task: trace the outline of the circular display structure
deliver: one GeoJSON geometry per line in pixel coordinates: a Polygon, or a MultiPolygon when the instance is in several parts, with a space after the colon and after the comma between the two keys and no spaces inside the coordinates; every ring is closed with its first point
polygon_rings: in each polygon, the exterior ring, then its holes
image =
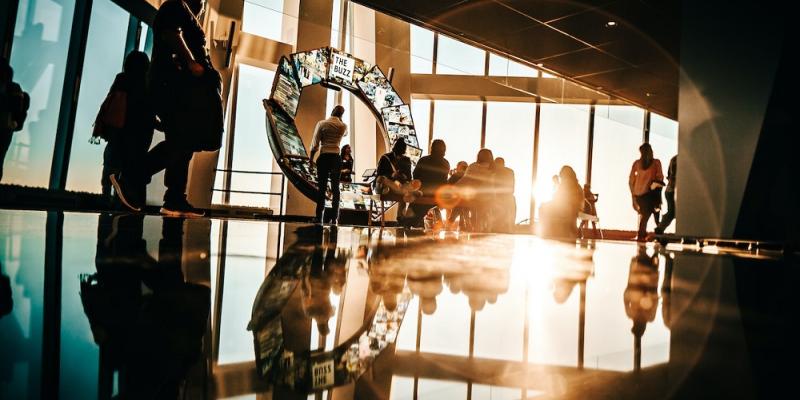
{"type": "MultiPolygon", "coordinates": [[[[349,91],[366,105],[380,123],[386,147],[390,148],[398,140],[403,140],[409,145],[406,153],[415,165],[423,153],[416,134],[410,108],[397,93],[386,76],[377,65],[371,65],[365,61],[331,47],[317,49],[295,53],[280,59],[269,97],[264,100],[267,134],[271,150],[282,171],[296,188],[307,197],[314,200],[318,190],[317,173],[295,123],[297,112],[304,88],[318,84],[333,90],[342,89],[349,91]]],[[[368,201],[363,195],[369,193],[368,185],[353,183],[340,183],[342,198],[341,209],[365,209],[368,201]]]]}

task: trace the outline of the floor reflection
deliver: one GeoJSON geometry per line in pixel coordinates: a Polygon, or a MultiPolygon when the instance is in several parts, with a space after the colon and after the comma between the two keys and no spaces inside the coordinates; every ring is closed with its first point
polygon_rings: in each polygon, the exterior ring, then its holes
{"type": "Polygon", "coordinates": [[[773,275],[784,286],[796,276],[795,259],[716,256],[627,243],[599,242],[559,243],[521,235],[478,235],[329,227],[232,220],[187,220],[131,215],[0,211],[0,355],[0,398],[178,398],[383,398],[637,398],[709,393],[756,395],[770,392],[763,374],[751,374],[752,368],[777,367],[759,358],[737,358],[735,365],[718,366],[726,354],[747,354],[750,348],[765,350],[772,332],[786,324],[782,310],[793,310],[792,302],[772,302],[768,312],[759,299],[773,295],[747,285],[773,275]],[[754,280],[753,264],[767,266],[754,280]],[[702,383],[706,375],[728,377],[702,383]],[[761,314],[772,328],[764,331],[761,314]]]}

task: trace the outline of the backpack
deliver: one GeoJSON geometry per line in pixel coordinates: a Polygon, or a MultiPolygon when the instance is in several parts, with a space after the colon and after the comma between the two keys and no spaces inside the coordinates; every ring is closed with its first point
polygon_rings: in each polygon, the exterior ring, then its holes
{"type": "Polygon", "coordinates": [[[100,143],[99,138],[108,141],[116,132],[124,127],[126,121],[127,99],[127,92],[119,90],[110,90],[100,107],[97,116],[93,125],[92,137],[89,142],[96,144],[100,143]]]}

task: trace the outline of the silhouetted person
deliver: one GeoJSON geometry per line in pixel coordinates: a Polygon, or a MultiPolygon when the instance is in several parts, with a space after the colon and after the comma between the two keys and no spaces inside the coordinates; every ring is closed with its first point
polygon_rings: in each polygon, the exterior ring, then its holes
{"type": "MultiPolygon", "coordinates": [[[[599,196],[596,194],[592,193],[590,184],[586,183],[583,187],[583,193],[584,201],[582,211],[585,214],[589,216],[596,217],[597,215],[596,206],[599,196]]],[[[589,220],[585,219],[581,221],[579,228],[578,228],[582,238],[584,237],[583,230],[588,227],[589,220]]],[[[594,220],[591,221],[594,233],[597,234],[597,222],[594,220]]]]}
{"type": "Polygon", "coordinates": [[[146,92],[146,80],[150,65],[149,57],[144,52],[134,51],[126,56],[122,72],[117,75],[95,123],[94,139],[102,138],[107,141],[103,157],[103,171],[101,179],[102,191],[105,196],[111,193],[110,175],[115,174],[126,177],[132,177],[130,196],[140,196],[132,200],[137,204],[144,204],[145,187],[143,178],[137,175],[151,145],[155,123],[155,115],[151,101],[146,92]],[[102,121],[104,113],[114,112],[109,109],[114,107],[111,103],[120,101],[124,98],[124,109],[114,111],[123,113],[123,124],[119,129],[106,126],[102,121]],[[134,187],[134,182],[139,187],[134,187]]]}
{"type": "Polygon", "coordinates": [[[494,199],[493,177],[494,167],[494,157],[491,150],[484,148],[479,151],[476,158],[476,162],[470,164],[465,173],[463,178],[459,181],[458,185],[464,188],[462,197],[467,200],[469,211],[471,215],[470,219],[473,227],[479,231],[488,231],[490,220],[490,209],[494,199]]]}
{"type": "Polygon", "coordinates": [[[663,175],[661,162],[653,157],[653,152],[651,147],[647,142],[639,147],[640,154],[640,158],[633,163],[629,177],[629,186],[632,197],[633,208],[638,212],[640,216],[637,237],[638,242],[646,240],[646,231],[647,223],[651,214],[658,225],[658,214],[661,203],[661,188],[663,185],[663,175]]]}
{"type": "Polygon", "coordinates": [[[505,166],[505,160],[501,157],[497,157],[494,163],[494,185],[496,198],[495,201],[495,209],[497,212],[495,219],[495,230],[499,232],[504,232],[508,233],[512,232],[515,224],[516,210],[516,201],[514,196],[515,188],[515,176],[513,170],[505,166]]]}
{"type": "Polygon", "coordinates": [[[350,145],[346,143],[341,149],[340,155],[342,162],[341,168],[340,181],[344,183],[352,183],[353,179],[354,167],[354,161],[352,153],[352,149],[350,145]]]}
{"type": "Polygon", "coordinates": [[[30,103],[30,96],[22,90],[19,84],[13,82],[13,69],[5,58],[0,58],[0,181],[2,181],[5,157],[10,147],[14,132],[22,130],[30,103]]]}
{"type": "MultiPolygon", "coordinates": [[[[438,189],[443,185],[447,183],[448,174],[450,170],[450,163],[445,159],[446,149],[446,145],[444,141],[440,139],[435,139],[431,145],[431,154],[420,158],[413,172],[413,177],[421,182],[421,190],[424,196],[433,200],[438,189]]],[[[413,225],[420,226],[426,213],[433,207],[432,201],[428,201],[427,204],[415,204],[411,207],[414,212],[413,225]]]]}
{"type": "Polygon", "coordinates": [[[419,181],[412,182],[411,161],[409,157],[405,155],[407,148],[407,144],[402,140],[397,140],[394,144],[391,151],[382,155],[379,160],[376,173],[376,182],[377,186],[387,200],[394,201],[398,201],[398,221],[407,224],[406,214],[407,204],[411,203],[418,197],[423,194],[418,190],[420,186],[419,181]]]}
{"type": "Polygon", "coordinates": [[[676,213],[675,196],[677,181],[677,155],[671,158],[668,169],[667,181],[668,182],[664,192],[664,197],[666,201],[668,210],[662,217],[661,220],[655,230],[655,233],[662,234],[675,218],[676,213]]]}
{"type": "MultiPolygon", "coordinates": [[[[456,166],[455,170],[451,171],[450,177],[448,179],[448,184],[452,185],[456,185],[463,177],[469,165],[466,161],[459,161],[456,166]]],[[[451,224],[457,220],[455,219],[460,217],[459,224],[464,227],[466,220],[465,219],[468,213],[466,211],[463,207],[455,206],[457,207],[453,207],[448,218],[448,220],[451,224]]]]}
{"type": "Polygon", "coordinates": [[[7,315],[12,311],[13,307],[13,302],[12,291],[10,283],[10,277],[4,274],[4,271],[2,263],[0,263],[0,319],[7,315]]]}
{"type": "MultiPolygon", "coordinates": [[[[189,164],[195,151],[220,149],[222,133],[221,77],[214,68],[206,51],[206,37],[198,19],[204,9],[204,0],[170,0],[162,4],[155,16],[152,66],[149,75],[149,87],[155,109],[164,129],[165,140],[149,151],[144,161],[140,179],[147,183],[154,174],[165,169],[164,183],[166,188],[161,213],[168,216],[199,217],[205,213],[195,208],[187,201],[186,194],[189,164]]],[[[123,205],[133,211],[140,211],[143,204],[136,201],[144,196],[134,192],[143,182],[130,182],[130,177],[112,175],[110,179],[123,205]]]]}
{"type": "Polygon", "coordinates": [[[333,108],[330,117],[317,123],[313,136],[309,157],[313,160],[318,150],[320,154],[316,161],[318,193],[316,201],[315,222],[328,222],[337,223],[340,201],[340,183],[342,164],[339,147],[341,140],[347,133],[347,125],[340,119],[345,111],[344,106],[338,105],[333,108]],[[331,215],[326,219],[324,214],[326,194],[329,181],[332,197],[331,215]]]}
{"type": "Polygon", "coordinates": [[[575,238],[577,235],[577,222],[578,213],[581,209],[583,204],[583,192],[579,184],[574,170],[569,166],[564,165],[561,169],[558,176],[559,183],[551,201],[544,204],[540,209],[540,220],[543,226],[542,234],[545,236],[567,238],[575,238]]]}

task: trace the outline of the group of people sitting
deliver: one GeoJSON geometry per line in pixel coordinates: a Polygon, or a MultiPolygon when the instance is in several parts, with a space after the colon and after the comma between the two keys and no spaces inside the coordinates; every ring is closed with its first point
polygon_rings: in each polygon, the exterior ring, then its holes
{"type": "Polygon", "coordinates": [[[385,199],[399,201],[398,222],[407,227],[422,227],[427,214],[433,207],[439,223],[444,224],[458,223],[463,230],[509,232],[513,230],[516,205],[514,195],[514,172],[505,166],[504,158],[494,158],[490,149],[480,149],[474,163],[470,164],[460,160],[455,170],[451,170],[449,161],[445,158],[446,144],[442,139],[432,141],[430,154],[421,158],[412,172],[411,159],[405,155],[407,144],[398,140],[390,151],[379,158],[375,187],[385,199]],[[442,218],[441,210],[446,210],[446,218],[442,218]]]}

